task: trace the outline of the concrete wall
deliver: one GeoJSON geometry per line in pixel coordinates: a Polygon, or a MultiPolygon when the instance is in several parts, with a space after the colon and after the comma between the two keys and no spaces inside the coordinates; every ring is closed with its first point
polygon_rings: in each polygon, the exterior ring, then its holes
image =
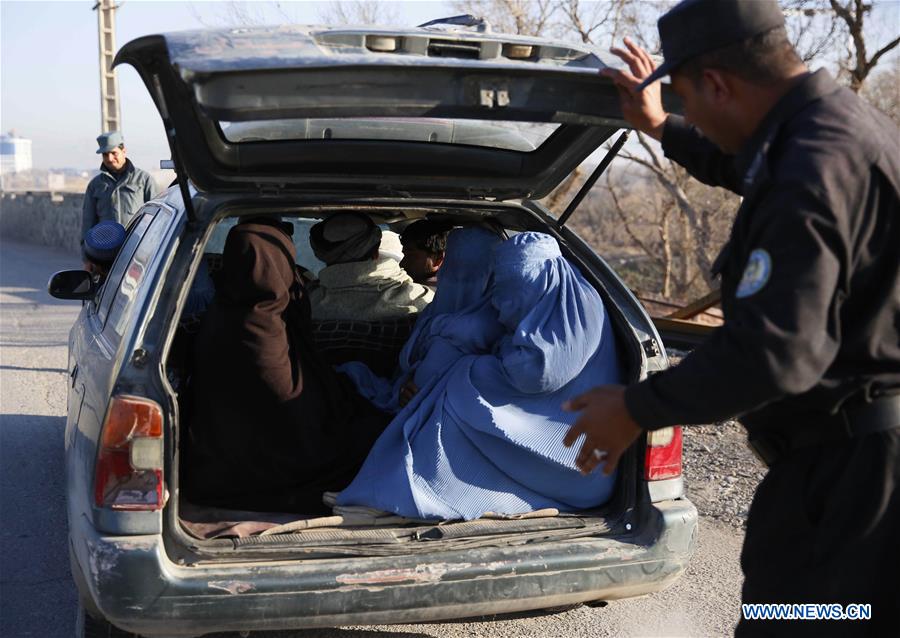
{"type": "Polygon", "coordinates": [[[83,198],[83,193],[55,193],[34,191],[13,193],[3,192],[0,196],[0,236],[5,239],[14,239],[22,241],[67,249],[75,253],[80,252],[81,217],[83,198]]]}

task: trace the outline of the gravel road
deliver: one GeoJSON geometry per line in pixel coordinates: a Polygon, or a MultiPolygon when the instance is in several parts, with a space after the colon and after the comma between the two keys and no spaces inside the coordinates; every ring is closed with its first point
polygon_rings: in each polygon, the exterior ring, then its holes
{"type": "Polygon", "coordinates": [[[743,427],[732,420],[721,424],[698,426],[685,429],[684,446],[684,473],[690,499],[697,507],[702,517],[732,528],[743,530],[751,500],[757,486],[764,476],[766,469],[746,447],[746,435],[743,427]]]}
{"type": "MultiPolygon", "coordinates": [[[[77,257],[45,248],[4,241],[0,247],[0,406],[3,412],[0,421],[0,509],[4,521],[0,541],[0,636],[71,637],[76,598],[67,565],[62,433],[66,406],[66,336],[80,306],[51,299],[43,292],[50,271],[78,265],[77,257]]],[[[476,638],[535,637],[730,636],[739,612],[740,573],[738,563],[744,520],[753,491],[764,470],[745,448],[742,430],[736,423],[687,429],[685,435],[685,472],[689,496],[701,513],[698,549],[684,576],[669,589],[647,597],[612,602],[603,608],[580,607],[563,613],[490,621],[370,627],[353,627],[297,632],[253,633],[260,638],[376,638],[393,637],[476,638]]]]}

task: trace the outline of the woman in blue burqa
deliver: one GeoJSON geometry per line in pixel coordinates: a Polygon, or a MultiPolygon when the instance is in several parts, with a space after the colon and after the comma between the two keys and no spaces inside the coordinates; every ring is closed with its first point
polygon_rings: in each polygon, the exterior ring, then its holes
{"type": "Polygon", "coordinates": [[[443,267],[437,272],[438,286],[433,301],[420,314],[399,356],[398,367],[392,379],[380,378],[361,362],[349,362],[336,368],[352,378],[361,394],[381,410],[395,414],[406,401],[404,390],[425,388],[462,355],[488,353],[503,331],[492,308],[490,296],[492,250],[503,240],[495,231],[479,226],[453,230],[448,238],[443,267]]]}
{"type": "MultiPolygon", "coordinates": [[[[574,466],[578,445],[567,449],[561,441],[576,415],[562,411],[561,403],[595,386],[621,382],[612,328],[599,294],[562,255],[555,239],[542,233],[525,232],[494,245],[485,280],[493,279],[479,300],[471,300],[471,282],[459,281],[447,288],[448,300],[457,295],[467,296],[459,312],[434,313],[417,341],[426,351],[414,356],[417,393],[398,413],[376,443],[354,481],[337,497],[337,505],[363,505],[415,519],[472,520],[488,513],[511,515],[549,508],[567,512],[599,506],[610,498],[615,478],[598,471],[583,477],[574,466]]],[[[453,256],[449,242],[445,268],[453,256]]],[[[437,296],[445,282],[439,275],[437,296]]]]}

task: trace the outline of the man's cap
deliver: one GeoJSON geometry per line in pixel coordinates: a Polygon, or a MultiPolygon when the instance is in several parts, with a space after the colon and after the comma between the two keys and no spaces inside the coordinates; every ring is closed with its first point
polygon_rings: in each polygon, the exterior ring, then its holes
{"type": "Polygon", "coordinates": [[[657,23],[665,61],[637,87],[639,92],[663,76],[668,75],[687,61],[701,54],[739,42],[775,28],[784,26],[784,16],[781,8],[776,0],[684,0],[662,16],[657,23]]]}
{"type": "Polygon", "coordinates": [[[121,132],[117,131],[110,132],[106,132],[97,137],[98,149],[95,153],[100,154],[110,152],[119,146],[124,144],[124,138],[121,132]]]}
{"type": "Polygon", "coordinates": [[[323,221],[319,222],[311,227],[309,237],[310,245],[316,257],[327,265],[366,260],[379,245],[382,237],[382,230],[365,214],[349,211],[333,214],[323,221]]]}
{"type": "Polygon", "coordinates": [[[88,230],[84,237],[83,248],[84,256],[93,262],[103,265],[110,265],[114,260],[124,242],[126,235],[126,230],[121,224],[110,220],[103,220],[88,230]]]}

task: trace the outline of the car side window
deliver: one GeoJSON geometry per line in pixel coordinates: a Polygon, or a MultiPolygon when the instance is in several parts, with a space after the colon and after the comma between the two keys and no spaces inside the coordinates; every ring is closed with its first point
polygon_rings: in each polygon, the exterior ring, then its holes
{"type": "Polygon", "coordinates": [[[110,307],[119,287],[124,271],[131,260],[137,247],[144,235],[152,220],[152,215],[144,214],[130,226],[130,231],[111,268],[104,283],[96,310],[98,320],[101,326],[105,324],[110,307]]]}
{"type": "Polygon", "coordinates": [[[168,227],[171,214],[166,209],[159,209],[155,215],[146,215],[150,222],[137,244],[136,248],[124,269],[120,282],[115,291],[104,326],[104,333],[111,342],[117,342],[123,334],[128,320],[133,310],[136,297],[141,284],[148,272],[168,227]]]}

